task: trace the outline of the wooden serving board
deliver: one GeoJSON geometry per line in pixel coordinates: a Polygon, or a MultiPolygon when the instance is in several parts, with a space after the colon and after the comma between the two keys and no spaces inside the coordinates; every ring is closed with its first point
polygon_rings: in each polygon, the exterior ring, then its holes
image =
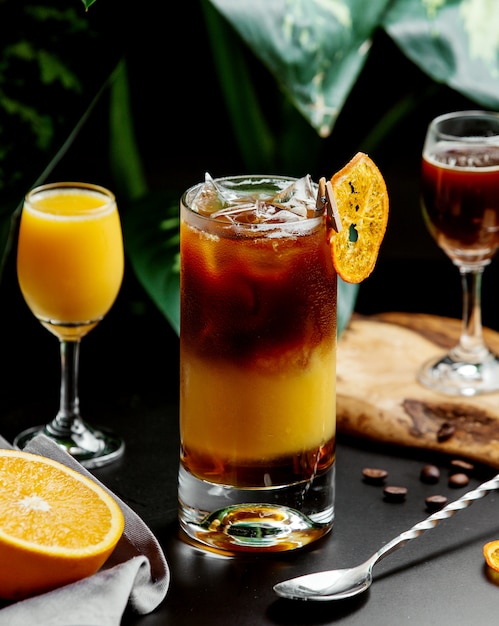
{"type": "MultiPolygon", "coordinates": [[[[436,451],[499,468],[499,392],[467,398],[440,394],[425,388],[417,381],[416,372],[424,361],[445,351],[457,343],[461,325],[459,320],[420,314],[386,313],[369,317],[354,316],[338,342],[337,365],[337,419],[339,432],[381,442],[436,451]]],[[[490,348],[499,354],[499,334],[486,328],[483,335],[490,348]]]]}

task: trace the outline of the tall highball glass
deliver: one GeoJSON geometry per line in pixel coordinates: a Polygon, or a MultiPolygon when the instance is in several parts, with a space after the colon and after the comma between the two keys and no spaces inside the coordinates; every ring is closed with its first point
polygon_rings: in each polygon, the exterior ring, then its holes
{"type": "Polygon", "coordinates": [[[259,552],[291,550],[305,545],[329,532],[334,518],[336,322],[337,277],[332,263],[324,212],[315,208],[316,191],[308,180],[261,176],[243,176],[212,180],[189,189],[181,199],[181,354],[179,512],[181,527],[192,541],[210,550],[259,552]]]}
{"type": "Polygon", "coordinates": [[[430,123],[426,136],[422,157],[422,202],[424,218],[431,234],[460,272],[463,292],[462,313],[462,329],[459,343],[444,356],[439,356],[424,364],[419,373],[419,380],[426,386],[442,393],[469,396],[499,390],[499,358],[484,344],[481,314],[481,283],[483,270],[491,261],[499,245],[499,113],[482,111],[461,111],[439,116],[430,123]]]}
{"type": "Polygon", "coordinates": [[[124,269],[124,252],[120,220],[114,195],[103,187],[84,183],[65,182],[43,185],[27,193],[21,216],[17,257],[17,271],[20,288],[27,304],[40,323],[58,338],[60,345],[61,369],[60,408],[54,419],[44,426],[35,426],[20,434],[13,440],[16,447],[23,449],[31,438],[41,432],[53,439],[86,467],[97,467],[108,463],[120,457],[125,449],[121,438],[106,430],[92,427],[81,418],[79,406],[78,385],[79,352],[81,339],[101,321],[114,303],[121,286],[124,269]]]}

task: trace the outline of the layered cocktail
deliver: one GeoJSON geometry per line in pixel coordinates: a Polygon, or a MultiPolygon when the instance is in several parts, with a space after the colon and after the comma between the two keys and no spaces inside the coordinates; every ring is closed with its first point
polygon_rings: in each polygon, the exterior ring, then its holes
{"type": "Polygon", "coordinates": [[[336,304],[337,278],[331,259],[323,207],[316,208],[317,192],[308,177],[297,181],[286,178],[253,176],[210,180],[185,192],[181,204],[181,463],[179,479],[180,523],[189,536],[217,548],[233,550],[280,550],[300,547],[324,534],[331,528],[334,513],[336,304]]]}

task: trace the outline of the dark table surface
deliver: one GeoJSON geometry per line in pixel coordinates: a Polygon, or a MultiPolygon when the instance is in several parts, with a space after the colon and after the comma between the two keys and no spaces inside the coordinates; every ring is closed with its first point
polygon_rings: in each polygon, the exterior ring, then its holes
{"type": "MultiPolygon", "coordinates": [[[[377,449],[355,440],[341,440],[338,447],[337,472],[336,522],[332,533],[314,547],[301,552],[259,557],[218,558],[194,549],[180,538],[176,520],[176,491],[175,482],[177,449],[176,406],[158,407],[147,415],[137,412],[136,419],[152,432],[140,434],[130,423],[123,424],[122,432],[130,441],[127,457],[115,467],[100,471],[99,475],[135,507],[150,524],[164,548],[172,573],[172,583],[166,600],[155,614],[141,618],[127,615],[124,624],[150,626],[169,624],[186,625],[322,625],[340,622],[346,624],[462,624],[485,625],[496,623],[499,588],[488,579],[482,555],[482,544],[499,536],[499,497],[494,493],[415,540],[377,565],[373,585],[367,593],[354,599],[331,603],[296,602],[279,599],[271,589],[275,583],[286,578],[322,569],[350,566],[361,562],[397,534],[426,517],[424,498],[431,493],[443,493],[453,500],[466,491],[447,488],[448,460],[407,454],[404,450],[377,449]],[[397,504],[384,502],[381,487],[366,485],[361,478],[361,469],[366,466],[383,467],[389,471],[389,482],[408,487],[408,495],[405,503],[397,504]],[[422,465],[430,460],[439,464],[442,474],[440,485],[424,485],[418,478],[422,465]]],[[[491,475],[490,471],[477,469],[470,488],[491,475]]]]}
{"type": "MultiPolygon", "coordinates": [[[[154,614],[141,617],[127,611],[122,624],[142,626],[183,625],[223,626],[235,623],[239,626],[356,624],[487,625],[498,622],[499,587],[488,577],[482,554],[483,543],[499,537],[499,494],[493,493],[435,527],[376,565],[373,584],[367,592],[357,598],[331,603],[298,602],[279,599],[272,590],[273,584],[286,578],[324,569],[351,566],[360,563],[395,536],[427,516],[424,500],[431,493],[442,493],[452,500],[464,495],[466,488],[452,489],[447,484],[450,458],[339,437],[337,456],[336,519],[332,533],[312,547],[294,553],[223,558],[196,550],[180,538],[177,523],[176,480],[178,460],[178,340],[159,313],[133,296],[118,302],[114,311],[82,343],[80,396],[83,414],[91,422],[113,428],[124,436],[127,445],[124,457],[112,465],[95,471],[96,475],[129,504],[149,525],[162,545],[171,568],[171,585],[165,601],[154,614]],[[409,488],[404,503],[389,503],[384,500],[381,487],[366,484],[362,479],[363,467],[382,467],[389,472],[388,482],[409,488]],[[441,481],[435,486],[420,481],[420,468],[430,461],[441,468],[441,481]]],[[[57,408],[59,380],[57,341],[35,321],[19,300],[15,288],[2,310],[4,364],[0,392],[2,433],[8,440],[25,427],[50,419],[57,408]]],[[[475,467],[468,489],[496,474],[488,467],[475,467]]]]}

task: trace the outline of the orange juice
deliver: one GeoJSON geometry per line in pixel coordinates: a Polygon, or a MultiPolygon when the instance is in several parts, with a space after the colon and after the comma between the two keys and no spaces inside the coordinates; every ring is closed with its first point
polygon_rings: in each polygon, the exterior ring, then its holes
{"type": "MultiPolygon", "coordinates": [[[[179,483],[180,517],[184,530],[198,539],[222,547],[233,546],[238,522],[244,534],[260,534],[262,524],[273,527],[271,545],[279,545],[276,520],[287,516],[289,511],[311,524],[310,533],[300,527],[298,544],[304,544],[330,529],[333,515],[332,492],[336,428],[335,409],[336,319],[337,276],[332,264],[324,215],[294,219],[292,213],[279,209],[261,222],[259,198],[247,197],[241,215],[238,208],[221,216],[200,215],[189,207],[188,191],[181,205],[181,387],[180,408],[181,466],[179,483]],[[222,524],[213,509],[251,502],[252,512],[231,510],[230,531],[220,533],[222,524]],[[209,538],[210,530],[201,530],[203,514],[216,521],[216,539],[209,538]],[[264,520],[270,504],[272,521],[264,520]],[[254,515],[258,520],[253,526],[249,518],[254,515]],[[321,521],[321,531],[314,523],[321,521]]],[[[246,549],[262,549],[252,538],[246,549]]],[[[285,541],[289,544],[292,524],[288,523],[285,541]]],[[[290,185],[288,178],[278,184],[290,185]]]]}
{"type": "Polygon", "coordinates": [[[26,302],[37,318],[50,324],[73,325],[80,323],[86,324],[98,321],[109,311],[120,289],[124,268],[124,256],[120,222],[115,200],[94,190],[61,188],[39,193],[26,201],[22,211],[18,246],[17,267],[19,283],[26,302]]]}

